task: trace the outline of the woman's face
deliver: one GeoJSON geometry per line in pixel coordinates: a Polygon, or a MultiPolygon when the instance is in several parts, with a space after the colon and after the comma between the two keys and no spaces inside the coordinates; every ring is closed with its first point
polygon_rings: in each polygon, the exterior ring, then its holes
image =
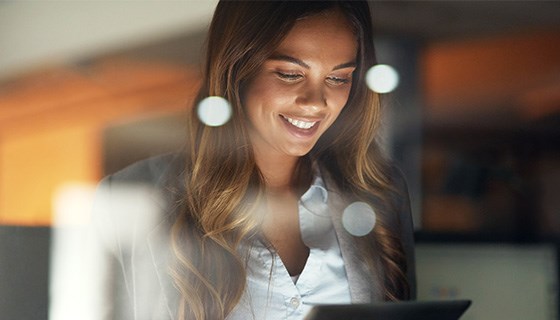
{"type": "Polygon", "coordinates": [[[325,13],[314,15],[298,21],[270,58],[265,61],[255,78],[251,80],[245,92],[244,103],[250,122],[250,138],[256,155],[263,154],[280,157],[299,157],[308,153],[313,147],[323,133],[332,125],[347,102],[351,86],[353,72],[356,64],[357,40],[348,21],[340,11],[330,11],[325,13]]]}

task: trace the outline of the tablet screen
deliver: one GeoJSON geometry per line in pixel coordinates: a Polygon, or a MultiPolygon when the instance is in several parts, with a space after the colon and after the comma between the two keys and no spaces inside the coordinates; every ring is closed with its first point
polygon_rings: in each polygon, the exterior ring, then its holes
{"type": "Polygon", "coordinates": [[[452,301],[417,301],[395,302],[389,302],[366,304],[334,305],[322,305],[314,306],[304,320],[458,320],[472,302],[468,300],[454,300],[452,301]]]}

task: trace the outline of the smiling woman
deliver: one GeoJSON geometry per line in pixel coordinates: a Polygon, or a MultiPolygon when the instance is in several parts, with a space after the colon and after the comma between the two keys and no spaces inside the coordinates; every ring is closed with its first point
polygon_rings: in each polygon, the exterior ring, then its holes
{"type": "Polygon", "coordinates": [[[303,269],[310,251],[300,235],[301,231],[298,223],[298,213],[297,202],[301,195],[294,191],[291,180],[299,159],[309,153],[320,137],[336,119],[348,100],[358,44],[357,39],[347,18],[338,10],[332,10],[297,21],[270,58],[265,61],[254,78],[250,80],[245,93],[244,105],[250,122],[249,135],[257,166],[263,175],[268,189],[267,202],[270,212],[276,213],[264,215],[263,232],[267,239],[277,252],[290,275],[299,275],[303,269]],[[329,50],[333,42],[341,45],[341,50],[329,50]],[[282,217],[278,218],[280,212],[282,217]]]}
{"type": "Polygon", "coordinates": [[[199,119],[196,107],[188,117],[187,149],[181,154],[149,159],[105,179],[98,197],[96,214],[103,245],[120,263],[130,307],[122,312],[135,319],[153,318],[158,319],[302,319],[314,304],[365,302],[414,298],[415,286],[412,229],[406,184],[400,175],[384,159],[376,140],[380,112],[378,96],[365,86],[365,71],[375,63],[369,8],[366,1],[221,1],[217,6],[209,32],[205,71],[197,103],[209,97],[225,97],[231,108],[231,118],[222,125],[208,125],[199,119]],[[158,213],[149,215],[153,228],[139,222],[144,214],[128,214],[115,192],[117,185],[141,182],[156,188],[158,213]],[[359,233],[344,227],[359,224],[359,233]]]}
{"type": "Polygon", "coordinates": [[[351,86],[358,44],[356,35],[350,23],[341,11],[334,10],[298,21],[282,41],[271,57],[266,60],[254,78],[250,80],[245,93],[245,106],[251,125],[249,134],[259,167],[279,168],[274,163],[291,164],[292,171],[299,157],[307,155],[320,137],[336,119],[347,101],[351,86]],[[338,46],[339,50],[332,50],[333,43],[338,46]]]}

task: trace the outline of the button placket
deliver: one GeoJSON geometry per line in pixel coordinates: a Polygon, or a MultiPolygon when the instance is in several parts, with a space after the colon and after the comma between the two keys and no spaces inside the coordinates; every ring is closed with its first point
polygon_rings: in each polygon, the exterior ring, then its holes
{"type": "Polygon", "coordinates": [[[297,309],[301,304],[301,299],[298,297],[295,296],[290,299],[289,300],[289,306],[293,308],[293,309],[297,309]]]}

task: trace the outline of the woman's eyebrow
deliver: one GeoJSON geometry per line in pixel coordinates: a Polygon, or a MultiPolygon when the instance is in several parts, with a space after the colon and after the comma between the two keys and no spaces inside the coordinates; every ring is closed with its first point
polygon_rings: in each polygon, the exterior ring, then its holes
{"type": "MultiPolygon", "coordinates": [[[[273,55],[268,59],[272,60],[283,61],[293,63],[303,67],[310,70],[310,66],[303,61],[297,58],[291,56],[278,54],[277,55],[273,55]]],[[[347,62],[336,66],[331,70],[335,70],[342,69],[352,67],[356,67],[356,62],[354,61],[350,61],[352,62],[347,62]]]]}
{"type": "Polygon", "coordinates": [[[347,68],[354,67],[354,69],[357,65],[355,61],[351,61],[351,62],[344,63],[336,66],[332,69],[335,70],[347,68]]]}
{"type": "Polygon", "coordinates": [[[310,69],[310,66],[301,60],[294,57],[289,56],[285,55],[273,55],[268,59],[273,60],[284,61],[296,64],[301,66],[307,69],[310,69]]]}

